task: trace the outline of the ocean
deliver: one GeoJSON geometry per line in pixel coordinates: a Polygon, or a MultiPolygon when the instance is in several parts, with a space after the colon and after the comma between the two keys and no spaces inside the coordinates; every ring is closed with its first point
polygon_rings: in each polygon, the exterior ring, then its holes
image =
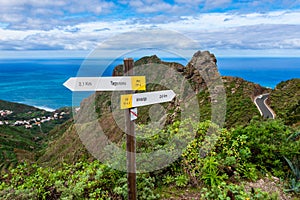
{"type": "Polygon", "coordinates": [[[235,76],[243,78],[248,81],[254,82],[259,84],[265,87],[273,88],[282,81],[288,80],[294,78],[300,78],[300,58],[290,58],[284,57],[286,58],[218,58],[217,62],[221,75],[226,76],[235,76]]]}
{"type": "MultiPolygon", "coordinates": [[[[86,97],[91,94],[86,92],[81,95],[76,95],[72,105],[72,92],[65,88],[63,84],[68,78],[76,76],[84,59],[2,59],[0,62],[0,99],[14,102],[23,103],[48,110],[52,110],[66,106],[79,105],[82,98],[86,97]]],[[[293,78],[300,78],[300,58],[239,58],[218,58],[217,64],[221,75],[228,76],[235,76],[240,77],[252,82],[258,83],[263,86],[273,88],[280,82],[293,78]]],[[[90,70],[103,69],[102,72],[90,73],[96,75],[100,73],[106,76],[110,76],[112,68],[117,64],[121,64],[123,60],[117,60],[109,65],[108,70],[105,71],[106,66],[97,66],[90,66],[90,70]]],[[[187,63],[183,60],[177,60],[183,64],[187,63]]],[[[170,61],[168,58],[162,60],[170,61]]]]}

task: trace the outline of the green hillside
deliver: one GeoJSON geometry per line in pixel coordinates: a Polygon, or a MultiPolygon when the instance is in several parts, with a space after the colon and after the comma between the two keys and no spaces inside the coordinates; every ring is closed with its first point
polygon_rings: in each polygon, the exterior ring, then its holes
{"type": "Polygon", "coordinates": [[[0,126],[0,160],[1,166],[0,166],[2,170],[6,169],[9,167],[14,166],[18,163],[16,162],[23,160],[34,161],[35,157],[35,155],[33,152],[39,147],[39,143],[42,137],[42,135],[38,134],[33,134],[29,131],[22,128],[16,127],[4,126],[0,126]]]}
{"type": "Polygon", "coordinates": [[[52,134],[47,134],[57,125],[63,123],[70,118],[71,113],[69,108],[63,108],[56,111],[56,113],[67,113],[62,116],[55,119],[49,118],[54,116],[54,113],[39,109],[34,107],[21,104],[4,101],[0,100],[0,110],[10,114],[0,116],[0,120],[2,123],[0,126],[0,170],[3,172],[9,168],[16,166],[18,163],[26,161],[29,162],[35,162],[47,145],[46,140],[47,142],[52,134]],[[15,125],[17,121],[19,124],[15,125]],[[49,121],[46,121],[48,117],[49,121]]]}
{"type": "Polygon", "coordinates": [[[232,77],[226,76],[228,77],[223,77],[223,81],[226,92],[226,117],[225,126],[229,128],[230,127],[234,127],[238,125],[245,125],[249,123],[251,119],[255,116],[261,116],[257,108],[253,102],[254,97],[260,94],[266,93],[270,91],[270,89],[265,88],[257,84],[243,80],[244,79],[236,77],[232,77]]]}
{"type": "Polygon", "coordinates": [[[30,106],[24,104],[16,103],[0,100],[0,107],[1,111],[3,109],[11,110],[15,112],[16,114],[21,113],[25,113],[32,112],[41,111],[40,109],[30,106]]]}
{"type": "Polygon", "coordinates": [[[300,126],[300,79],[298,78],[299,79],[294,79],[286,81],[284,81],[278,84],[275,88],[270,94],[270,96],[269,100],[271,108],[273,109],[276,114],[278,118],[282,118],[288,125],[293,125],[300,126]]]}
{"type": "Polygon", "coordinates": [[[47,148],[43,150],[43,154],[38,158],[37,162],[44,166],[50,166],[54,167],[61,166],[63,162],[68,163],[75,163],[81,158],[86,156],[91,157],[82,143],[76,132],[74,125],[72,125],[73,121],[70,120],[63,124],[56,127],[51,131],[50,131],[47,144],[47,148]]]}

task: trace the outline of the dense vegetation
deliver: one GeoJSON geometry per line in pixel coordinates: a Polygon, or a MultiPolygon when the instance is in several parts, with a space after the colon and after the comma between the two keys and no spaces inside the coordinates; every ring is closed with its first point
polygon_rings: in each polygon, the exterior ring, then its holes
{"type": "Polygon", "coordinates": [[[289,125],[292,125],[299,126],[300,124],[300,80],[299,78],[297,79],[293,79],[279,83],[276,87],[271,93],[270,96],[270,104],[273,109],[278,117],[284,119],[285,123],[289,125]]]}
{"type": "MultiPolygon", "coordinates": [[[[257,188],[246,188],[247,181],[255,181],[268,175],[279,177],[286,190],[292,191],[293,196],[300,192],[299,172],[295,174],[300,158],[300,135],[294,130],[285,125],[279,120],[262,121],[258,119],[253,119],[248,126],[240,126],[230,130],[218,128],[208,121],[194,124],[195,138],[189,144],[177,161],[164,169],[138,175],[138,191],[139,199],[153,199],[175,197],[192,196],[203,199],[224,199],[232,197],[236,199],[277,199],[282,195],[282,191],[263,191],[257,188]],[[217,142],[211,148],[204,157],[199,151],[203,146],[205,136],[210,125],[214,127],[217,142]]],[[[65,164],[59,168],[47,167],[41,167],[37,165],[22,164],[1,177],[0,194],[1,199],[81,199],[85,198],[94,199],[119,199],[126,198],[127,193],[126,174],[113,169],[97,161],[90,161],[83,159],[73,164],[65,164]]],[[[152,151],[168,143],[169,137],[175,137],[179,138],[187,134],[183,129],[179,128],[180,122],[175,122],[166,129],[159,132],[147,129],[146,132],[153,131],[155,136],[145,142],[142,138],[137,138],[138,151],[152,151]]]]}
{"type": "MultiPolygon", "coordinates": [[[[234,127],[240,125],[244,125],[250,122],[250,121],[254,116],[258,116],[260,115],[258,110],[253,102],[254,96],[262,93],[266,93],[270,91],[269,89],[262,87],[255,83],[249,82],[237,77],[223,77],[223,81],[226,93],[226,114],[225,125],[227,128],[234,127]]],[[[206,102],[203,106],[202,104],[201,109],[208,109],[210,102],[206,102]]],[[[199,93],[200,99],[204,99],[201,96],[204,92],[199,93]]],[[[207,92],[203,95],[210,96],[207,92]]]]}
{"type": "Polygon", "coordinates": [[[18,157],[23,159],[22,160],[28,159],[30,160],[34,160],[35,158],[33,151],[38,148],[41,135],[42,134],[32,134],[29,130],[25,130],[24,128],[5,126],[0,126],[0,145],[1,143],[0,150],[0,165],[1,171],[2,171],[10,167],[12,167],[16,165],[19,159],[18,158],[18,157]]]}

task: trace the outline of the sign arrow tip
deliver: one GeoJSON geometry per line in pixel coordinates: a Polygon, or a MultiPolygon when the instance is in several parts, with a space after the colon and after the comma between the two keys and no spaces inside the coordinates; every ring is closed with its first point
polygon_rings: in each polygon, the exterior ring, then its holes
{"type": "Polygon", "coordinates": [[[74,91],[74,87],[73,89],[74,83],[74,79],[73,78],[69,78],[66,82],[63,83],[63,87],[64,86],[69,89],[69,90],[74,91]]]}
{"type": "Polygon", "coordinates": [[[172,89],[171,91],[171,95],[172,97],[170,98],[175,99],[173,98],[177,95],[176,94],[172,89]]]}

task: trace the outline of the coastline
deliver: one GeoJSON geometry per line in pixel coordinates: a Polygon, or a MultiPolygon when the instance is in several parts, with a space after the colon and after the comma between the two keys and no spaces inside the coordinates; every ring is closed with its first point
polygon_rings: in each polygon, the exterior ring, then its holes
{"type": "Polygon", "coordinates": [[[34,106],[33,104],[33,107],[43,110],[47,111],[48,112],[54,112],[56,109],[45,107],[47,106],[34,106]]]}
{"type": "MultiPolygon", "coordinates": [[[[58,109],[51,108],[47,106],[30,105],[32,104],[25,102],[19,102],[7,101],[9,102],[21,104],[34,107],[39,109],[44,110],[48,112],[54,112],[56,110],[58,109]]],[[[6,101],[8,100],[3,100],[6,101]]]]}

